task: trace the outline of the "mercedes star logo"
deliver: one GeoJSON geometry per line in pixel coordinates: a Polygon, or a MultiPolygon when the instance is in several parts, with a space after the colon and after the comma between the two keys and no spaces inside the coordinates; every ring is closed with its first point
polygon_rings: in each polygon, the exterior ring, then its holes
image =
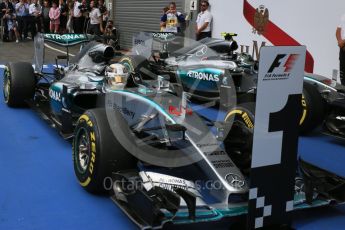
{"type": "Polygon", "coordinates": [[[245,181],[241,176],[234,174],[230,173],[226,175],[225,178],[229,184],[235,188],[241,188],[245,185],[245,181]]]}

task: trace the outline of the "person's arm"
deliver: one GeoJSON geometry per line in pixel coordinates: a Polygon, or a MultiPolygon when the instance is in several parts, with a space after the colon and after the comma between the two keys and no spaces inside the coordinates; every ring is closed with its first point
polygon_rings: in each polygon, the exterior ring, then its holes
{"type": "Polygon", "coordinates": [[[200,28],[197,28],[196,32],[197,34],[201,33],[204,29],[206,29],[209,24],[209,22],[205,22],[200,28]]]}
{"type": "Polygon", "coordinates": [[[34,14],[35,10],[35,6],[36,5],[33,4],[29,5],[29,14],[32,15],[34,14]]]}
{"type": "Polygon", "coordinates": [[[26,13],[29,14],[29,4],[24,4],[24,8],[26,13]]]}
{"type": "Polygon", "coordinates": [[[160,27],[165,27],[166,26],[166,22],[167,18],[166,14],[163,14],[160,19],[160,27]]]}
{"type": "Polygon", "coordinates": [[[41,16],[42,14],[42,7],[40,4],[38,7],[38,12],[37,10],[36,16],[41,16]]]}
{"type": "Polygon", "coordinates": [[[180,23],[184,23],[185,22],[185,18],[183,14],[178,12],[177,11],[176,15],[178,19],[178,20],[180,23]]]}
{"type": "Polygon", "coordinates": [[[164,14],[161,18],[161,22],[162,22],[166,23],[167,19],[167,14],[164,14]]]}
{"type": "Polygon", "coordinates": [[[345,39],[344,41],[341,37],[341,32],[342,32],[340,27],[337,27],[336,32],[336,37],[338,44],[339,47],[342,48],[345,46],[345,39]]]}
{"type": "Polygon", "coordinates": [[[12,12],[15,12],[15,4],[11,3],[9,3],[8,7],[11,11],[12,9],[12,12]]]}
{"type": "Polygon", "coordinates": [[[97,7],[97,15],[96,15],[100,23],[100,32],[103,33],[104,32],[103,23],[102,24],[103,20],[103,16],[99,9],[97,7]]]}
{"type": "Polygon", "coordinates": [[[3,13],[5,13],[6,9],[7,8],[5,8],[3,3],[0,3],[0,12],[1,10],[0,14],[3,13]]]}
{"type": "Polygon", "coordinates": [[[54,20],[53,9],[54,8],[50,8],[49,13],[49,18],[52,20],[54,20]]]}
{"type": "Polygon", "coordinates": [[[57,10],[55,11],[57,14],[56,13],[54,18],[55,20],[59,19],[60,15],[60,11],[57,7],[57,10]]]}
{"type": "Polygon", "coordinates": [[[21,3],[17,3],[15,6],[16,13],[17,12],[19,12],[20,4],[21,3]]]}

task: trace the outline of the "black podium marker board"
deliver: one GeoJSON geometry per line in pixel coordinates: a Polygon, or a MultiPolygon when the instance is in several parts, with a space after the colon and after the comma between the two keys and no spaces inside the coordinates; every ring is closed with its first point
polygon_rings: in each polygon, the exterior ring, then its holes
{"type": "Polygon", "coordinates": [[[301,116],[301,98],[306,50],[305,46],[297,46],[293,47],[262,47],[260,54],[255,121],[253,151],[250,178],[249,204],[248,209],[248,221],[247,225],[248,229],[258,229],[274,225],[277,229],[281,226],[290,226],[293,207],[295,177],[297,162],[298,132],[299,120],[301,116]]]}

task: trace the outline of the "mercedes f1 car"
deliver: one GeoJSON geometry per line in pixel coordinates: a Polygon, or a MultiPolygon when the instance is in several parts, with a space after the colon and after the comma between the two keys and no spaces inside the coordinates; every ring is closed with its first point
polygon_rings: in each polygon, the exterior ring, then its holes
{"type": "MultiPolygon", "coordinates": [[[[248,53],[235,53],[238,46],[233,37],[238,35],[233,33],[222,33],[225,39],[206,38],[176,51],[169,50],[169,43],[174,40],[174,35],[170,33],[152,33],[153,39],[162,45],[160,50],[152,50],[152,58],[148,60],[141,58],[141,64],[134,69],[130,61],[128,64],[136,73],[143,69],[148,69],[157,74],[168,74],[174,78],[179,79],[184,89],[190,92],[196,99],[207,101],[216,101],[225,106],[232,107],[227,101],[221,101],[227,98],[221,95],[226,94],[228,86],[222,76],[227,75],[231,77],[233,82],[237,97],[236,104],[238,105],[247,102],[255,102],[258,63],[248,53]],[[193,68],[198,65],[200,68],[193,68]],[[224,70],[229,71],[225,74],[224,70]]],[[[305,73],[304,79],[303,96],[301,101],[303,112],[300,121],[300,132],[305,135],[321,125],[325,133],[339,137],[345,137],[345,109],[345,87],[337,83],[335,80],[315,74],[305,73]]],[[[138,62],[139,57],[135,57],[137,60],[131,62],[134,63],[138,62]]],[[[140,74],[148,73],[144,71],[140,74]]],[[[150,56],[145,53],[144,56],[150,56]]]]}
{"type": "Polygon", "coordinates": [[[102,93],[102,84],[104,80],[104,72],[108,63],[115,55],[114,48],[95,41],[90,41],[90,37],[83,34],[67,34],[63,35],[51,34],[38,34],[35,38],[35,45],[34,66],[30,63],[22,62],[12,63],[8,63],[5,68],[4,76],[3,93],[6,104],[11,107],[17,107],[29,104],[29,105],[37,110],[46,120],[50,121],[53,126],[60,130],[63,137],[67,139],[72,137],[75,124],[80,115],[88,109],[98,107],[99,98],[102,93]],[[56,57],[56,63],[53,72],[44,72],[43,66],[44,60],[44,42],[51,42],[67,48],[67,55],[56,57]],[[71,46],[89,43],[70,61],[68,49],[71,46]],[[59,66],[59,60],[67,60],[67,67],[59,66]]]}
{"type": "MultiPolygon", "coordinates": [[[[160,228],[170,223],[177,224],[217,221],[224,218],[244,215],[247,211],[248,189],[248,165],[251,148],[248,141],[252,135],[254,125],[253,94],[255,96],[255,88],[244,82],[255,82],[253,65],[240,67],[238,61],[216,60],[220,56],[212,51],[210,55],[206,55],[210,50],[205,44],[192,48],[189,54],[151,61],[139,55],[124,57],[113,63],[114,52],[111,47],[95,42],[88,43],[66,68],[57,68],[54,74],[43,73],[40,58],[42,39],[38,37],[35,44],[36,52],[35,71],[30,63],[9,63],[5,69],[4,80],[4,101],[10,106],[20,106],[28,103],[39,111],[58,128],[65,137],[73,137],[73,153],[74,171],[80,183],[87,191],[95,193],[111,192],[112,200],[137,224],[142,228],[160,228]],[[200,98],[217,97],[218,105],[188,102],[189,98],[198,96],[199,92],[203,92],[200,98]],[[209,109],[218,113],[213,119],[201,114],[204,109],[209,109]],[[212,90],[207,94],[207,88],[220,87],[218,92],[212,90]],[[247,151],[249,156],[244,156],[241,152],[247,151]],[[192,79],[197,81],[194,88],[192,79]],[[242,103],[237,106],[233,106],[238,102],[242,103]]],[[[301,161],[296,176],[294,210],[344,202],[344,179],[301,161]]],[[[51,35],[43,35],[46,40],[62,41],[51,35]]],[[[64,39],[79,39],[74,34],[64,39]]]]}

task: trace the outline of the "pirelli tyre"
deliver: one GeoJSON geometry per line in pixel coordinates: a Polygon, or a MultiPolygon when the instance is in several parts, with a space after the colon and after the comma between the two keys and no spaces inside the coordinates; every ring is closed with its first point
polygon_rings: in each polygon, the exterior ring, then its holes
{"type": "Polygon", "coordinates": [[[5,66],[3,82],[3,90],[4,100],[7,105],[11,107],[20,107],[26,105],[25,101],[34,97],[36,81],[33,67],[30,63],[22,62],[18,62],[14,63],[10,62],[5,66]]]}
{"type": "Polygon", "coordinates": [[[81,186],[89,192],[94,193],[105,193],[112,188],[111,181],[112,172],[116,172],[127,169],[131,169],[135,166],[135,162],[131,154],[128,153],[117,140],[114,136],[109,126],[105,109],[93,109],[85,112],[78,120],[75,130],[73,144],[73,161],[75,174],[81,186]]]}
{"type": "Polygon", "coordinates": [[[230,110],[227,114],[225,118],[226,123],[233,120],[233,123],[231,127],[227,127],[230,129],[227,136],[224,141],[224,146],[226,151],[235,164],[241,169],[244,174],[249,173],[251,161],[252,149],[253,141],[254,123],[255,103],[244,103],[230,110]]]}
{"type": "Polygon", "coordinates": [[[300,121],[300,133],[302,134],[306,134],[311,131],[313,130],[320,125],[321,125],[325,117],[326,109],[326,104],[324,100],[318,90],[312,84],[308,83],[304,83],[303,87],[302,100],[302,115],[300,121]]]}

